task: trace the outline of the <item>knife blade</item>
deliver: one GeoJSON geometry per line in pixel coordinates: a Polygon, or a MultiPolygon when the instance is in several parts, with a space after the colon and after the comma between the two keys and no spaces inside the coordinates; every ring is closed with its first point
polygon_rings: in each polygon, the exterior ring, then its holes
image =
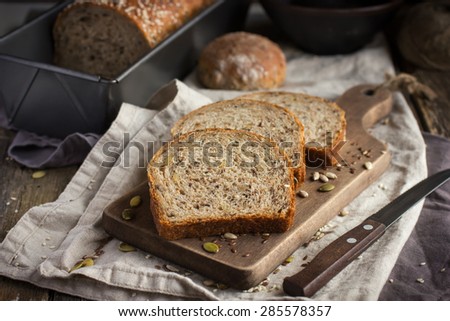
{"type": "Polygon", "coordinates": [[[410,208],[450,179],[450,169],[446,169],[435,174],[425,179],[414,186],[377,212],[369,217],[356,227],[352,229],[334,241],[320,252],[303,270],[292,276],[285,278],[283,284],[284,292],[289,295],[296,296],[305,296],[309,297],[314,294],[378,239],[393,224],[410,208]]]}

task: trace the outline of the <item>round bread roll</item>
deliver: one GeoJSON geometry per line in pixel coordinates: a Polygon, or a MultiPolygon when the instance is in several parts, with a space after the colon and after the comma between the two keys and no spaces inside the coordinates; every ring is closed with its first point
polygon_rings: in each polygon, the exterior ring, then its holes
{"type": "Polygon", "coordinates": [[[203,51],[199,59],[198,72],[199,81],[206,87],[213,89],[245,90],[268,89],[275,88],[282,84],[285,78],[286,72],[286,61],[283,53],[277,44],[262,36],[244,32],[236,32],[224,35],[212,41],[203,51]]]}

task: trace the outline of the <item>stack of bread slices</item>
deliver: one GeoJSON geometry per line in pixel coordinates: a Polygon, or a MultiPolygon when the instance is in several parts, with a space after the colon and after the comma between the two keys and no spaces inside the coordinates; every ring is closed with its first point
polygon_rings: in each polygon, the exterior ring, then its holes
{"type": "Polygon", "coordinates": [[[166,239],[175,239],[232,233],[271,233],[287,231],[293,224],[295,212],[295,193],[304,182],[306,165],[319,162],[323,165],[331,165],[336,162],[331,156],[331,149],[345,139],[346,124],[344,111],[334,103],[315,97],[302,94],[282,92],[257,92],[232,100],[221,101],[201,107],[180,119],[171,130],[173,139],[156,153],[147,168],[151,198],[151,210],[158,233],[166,239]]]}

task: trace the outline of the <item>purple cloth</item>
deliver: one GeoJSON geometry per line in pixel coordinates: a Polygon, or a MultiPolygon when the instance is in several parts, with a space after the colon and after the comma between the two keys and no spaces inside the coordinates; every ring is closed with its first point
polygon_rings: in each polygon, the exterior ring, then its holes
{"type": "Polygon", "coordinates": [[[99,135],[93,134],[85,134],[75,133],[68,136],[63,139],[58,139],[45,136],[41,136],[25,131],[19,131],[14,138],[8,149],[8,155],[17,162],[27,167],[36,169],[41,168],[60,167],[81,164],[94,145],[99,140],[99,135]]]}
{"type": "MultiPolygon", "coordinates": [[[[88,133],[87,134],[75,133],[68,136],[63,139],[52,138],[45,136],[40,136],[23,130],[19,130],[8,148],[8,156],[17,162],[29,168],[38,169],[54,167],[60,167],[81,164],[87,155],[98,140],[100,135],[88,133]]],[[[15,130],[9,123],[2,107],[0,104],[0,127],[15,130]]]]}
{"type": "MultiPolygon", "coordinates": [[[[427,198],[418,221],[411,235],[402,250],[390,277],[392,283],[388,282],[383,289],[378,300],[450,300],[450,183],[446,183],[427,198]],[[420,278],[424,279],[424,284],[416,281],[420,278]]],[[[427,154],[428,176],[441,170],[450,168],[450,140],[424,133],[424,137],[427,147],[427,154]]]]}

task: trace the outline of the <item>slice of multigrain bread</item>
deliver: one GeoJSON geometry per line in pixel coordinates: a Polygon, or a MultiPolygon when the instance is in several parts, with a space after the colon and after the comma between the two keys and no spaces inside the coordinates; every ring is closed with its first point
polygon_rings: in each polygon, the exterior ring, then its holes
{"type": "Polygon", "coordinates": [[[273,142],[262,136],[250,132],[224,129],[206,129],[179,136],[173,141],[167,144],[156,153],[149,164],[147,170],[150,189],[152,215],[159,235],[167,239],[175,239],[216,235],[228,232],[235,233],[284,232],[293,224],[295,195],[294,190],[294,171],[286,161],[285,155],[273,142]]]}
{"type": "Polygon", "coordinates": [[[289,109],[297,116],[304,126],[306,158],[306,163],[311,166],[331,166],[337,163],[336,155],[332,152],[339,144],[345,140],[346,126],[345,111],[339,107],[336,103],[328,101],[322,98],[299,93],[281,92],[256,92],[239,97],[242,99],[252,99],[260,101],[266,101],[289,109]]]}
{"type": "Polygon", "coordinates": [[[304,151],[304,143],[303,126],[291,111],[273,104],[266,102],[257,102],[253,100],[236,99],[221,101],[204,106],[188,114],[177,122],[171,130],[173,136],[187,133],[192,131],[209,128],[223,128],[249,131],[269,138],[276,142],[279,146],[286,154],[295,170],[296,184],[298,187],[304,180],[305,174],[304,151]]]}

